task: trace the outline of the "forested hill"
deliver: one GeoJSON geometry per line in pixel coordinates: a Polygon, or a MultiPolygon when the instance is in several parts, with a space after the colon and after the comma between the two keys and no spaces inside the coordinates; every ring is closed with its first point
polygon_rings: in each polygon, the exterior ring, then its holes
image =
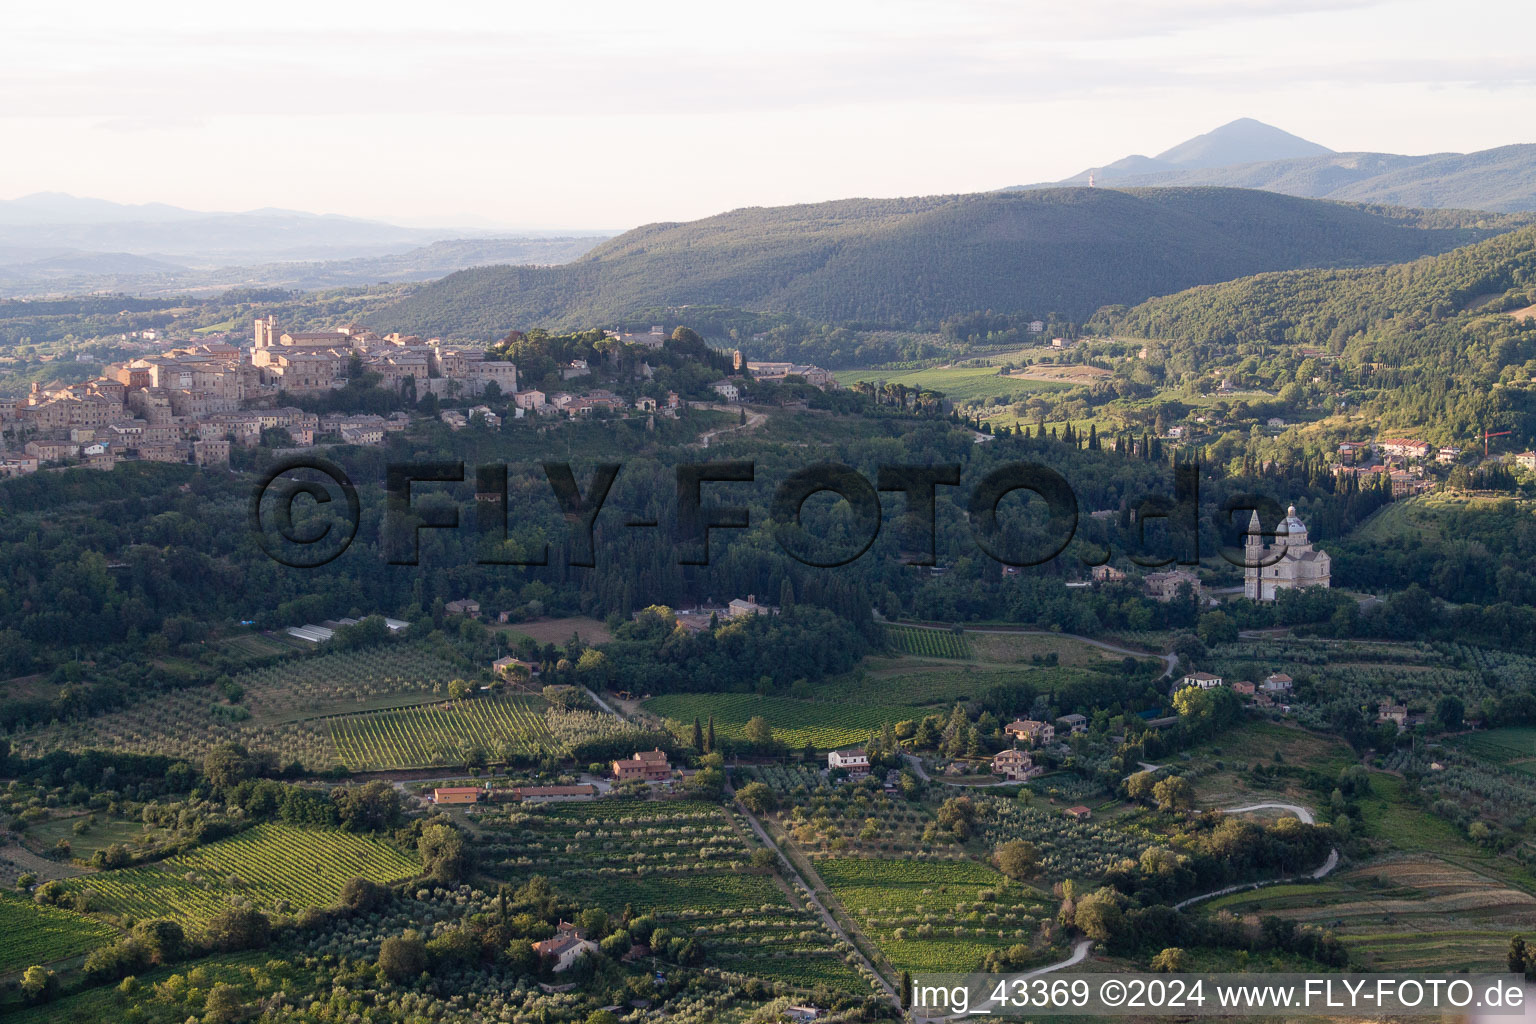
{"type": "Polygon", "coordinates": [[[659,306],[712,305],[792,312],[828,321],[916,326],[975,309],[1082,317],[1109,303],[1133,303],[1195,285],[1280,269],[1389,263],[1447,250],[1530,221],[1526,216],[1456,211],[1419,211],[1302,199],[1259,191],[1211,188],[1133,190],[1065,189],[885,200],[858,199],[792,207],[743,209],[689,223],[648,225],[619,236],[569,265],[554,268],[492,267],[463,271],[420,289],[381,311],[374,326],[433,334],[490,337],[514,327],[588,325],[659,306]]]}
{"type": "MultiPolygon", "coordinates": [[[[1536,319],[1527,315],[1536,300],[1536,227],[1528,227],[1450,252],[1386,267],[1267,273],[1153,299],[1131,309],[1103,309],[1089,324],[1097,332],[1164,340],[1158,355],[1172,367],[1222,376],[1229,367],[1237,377],[1267,367],[1300,363],[1299,348],[1318,349],[1334,360],[1333,380],[1356,385],[1384,426],[1415,427],[1455,437],[1470,436],[1480,424],[1498,422],[1518,429],[1522,437],[1536,436],[1536,394],[1530,387],[1536,372],[1536,319]]],[[[1296,379],[1319,372],[1316,359],[1296,379]]]]}
{"type": "MultiPolygon", "coordinates": [[[[1143,158],[1132,158],[1095,171],[1099,184],[1119,188],[1205,185],[1261,189],[1292,195],[1358,202],[1392,203],[1420,207],[1456,207],[1498,211],[1536,210],[1536,144],[1518,144],[1466,154],[1448,153],[1414,156],[1369,152],[1332,153],[1244,163],[1221,167],[1171,168],[1143,158]]],[[[1070,181],[1082,184],[1089,172],[1085,172],[1070,181]]]]}

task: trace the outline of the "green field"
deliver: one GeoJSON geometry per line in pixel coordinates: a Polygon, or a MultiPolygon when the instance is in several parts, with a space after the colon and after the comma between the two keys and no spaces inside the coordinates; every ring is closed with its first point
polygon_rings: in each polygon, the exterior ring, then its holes
{"type": "Polygon", "coordinates": [[[382,840],[337,830],[304,829],[265,823],[238,835],[154,864],[100,873],[71,880],[69,888],[92,890],[96,907],[118,915],[140,919],[161,916],[195,920],[206,919],[222,911],[235,896],[278,912],[334,904],[346,882],[357,876],[385,883],[413,875],[420,870],[419,862],[382,840]]]}
{"type": "Polygon", "coordinates": [[[1073,386],[1065,382],[1028,380],[1000,375],[996,366],[975,367],[931,368],[914,370],[882,371],[875,369],[839,371],[833,375],[842,386],[849,387],[860,381],[879,382],[904,385],[910,389],[927,389],[941,392],[950,399],[963,402],[1001,397],[1008,399],[1041,392],[1069,390],[1073,386]]]}
{"type": "Polygon", "coordinates": [[[713,716],[717,732],[725,737],[742,738],[744,726],[753,717],[762,716],[773,727],[774,737],[794,747],[802,747],[808,743],[817,749],[830,749],[864,742],[886,722],[894,723],[914,717],[918,712],[914,708],[865,702],[808,701],[782,697],[747,694],[667,694],[643,702],[646,710],[677,723],[678,730],[689,731],[695,715],[704,721],[713,716]]]}
{"type": "Polygon", "coordinates": [[[114,938],[117,932],[108,925],[68,910],[38,906],[23,896],[0,892],[0,975],[84,953],[114,938]]]}
{"type": "MultiPolygon", "coordinates": [[[[1505,727],[1457,736],[1450,742],[1473,756],[1504,765],[1536,759],[1536,727],[1527,726],[1523,727],[1505,727]]],[[[1524,764],[1513,767],[1525,768],[1524,764]]]]}

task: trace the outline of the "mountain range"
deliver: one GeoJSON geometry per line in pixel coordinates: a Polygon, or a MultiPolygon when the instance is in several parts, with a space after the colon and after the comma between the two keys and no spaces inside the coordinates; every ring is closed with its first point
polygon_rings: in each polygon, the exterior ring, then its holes
{"type": "Polygon", "coordinates": [[[705,305],[795,313],[826,321],[901,326],[936,323],[947,316],[980,310],[1086,317],[1103,305],[1137,303],[1149,297],[1268,270],[1389,263],[1454,248],[1530,222],[1536,217],[1461,211],[1424,211],[1310,200],[1254,190],[1191,188],[1129,190],[1060,188],[904,199],[859,199],[775,208],[746,208],[696,221],[647,225],[609,240],[571,263],[554,267],[478,267],[420,287],[378,313],[376,327],[471,337],[492,337],[512,327],[587,325],[612,321],[641,309],[705,305]]]}
{"type": "Polygon", "coordinates": [[[373,220],[278,209],[225,213],[197,211],[159,203],[131,205],[58,193],[40,193],[0,202],[0,298],[110,291],[145,295],[192,294],[231,287],[280,287],[307,289],[427,280],[470,266],[507,262],[543,265],[563,262],[582,254],[606,235],[531,232],[512,237],[481,229],[405,227],[373,220]]]}
{"type": "Polygon", "coordinates": [[[1118,188],[1208,185],[1266,190],[1303,197],[1433,208],[1479,209],[1500,212],[1536,210],[1536,144],[1517,144],[1465,154],[1447,153],[1413,156],[1371,152],[1337,152],[1255,120],[1244,117],[1150,157],[1131,155],[1101,167],[1089,168],[1062,181],[1015,187],[1024,190],[1088,184],[1118,188]]]}

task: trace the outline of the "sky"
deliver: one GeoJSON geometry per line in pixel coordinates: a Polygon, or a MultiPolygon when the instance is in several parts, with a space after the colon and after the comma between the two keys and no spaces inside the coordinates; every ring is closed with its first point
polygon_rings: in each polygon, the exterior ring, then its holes
{"type": "Polygon", "coordinates": [[[1254,117],[1334,149],[1411,153],[1466,151],[1530,141],[1536,100],[1536,4],[1490,0],[1378,2],[1300,0],[784,0],[766,5],[684,0],[404,4],[387,0],[273,0],[255,4],[83,1],[68,5],[12,5],[0,18],[0,199],[42,191],[215,210],[279,207],[435,226],[616,230],[654,221],[691,219],[734,208],[841,198],[970,192],[1061,178],[1133,153],[1153,154],[1237,117],[1254,117]]]}

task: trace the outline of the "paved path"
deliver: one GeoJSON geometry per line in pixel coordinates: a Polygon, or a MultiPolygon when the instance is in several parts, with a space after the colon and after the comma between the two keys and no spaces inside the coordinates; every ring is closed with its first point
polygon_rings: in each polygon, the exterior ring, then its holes
{"type": "MultiPolygon", "coordinates": [[[[1332,872],[1338,866],[1339,854],[1336,848],[1331,850],[1321,866],[1304,876],[1293,876],[1256,882],[1241,883],[1191,897],[1174,905],[1174,909],[1179,910],[1203,901],[1236,892],[1257,889],[1306,877],[1319,880],[1332,872]]],[[[1241,813],[1262,810],[1282,810],[1294,813],[1304,824],[1312,824],[1316,821],[1310,809],[1298,805],[1281,802],[1266,802],[1224,809],[1223,813],[1241,813]]]]}
{"type": "Polygon", "coordinates": [[[1020,977],[1027,978],[1049,973],[1079,964],[1087,958],[1093,944],[1093,940],[1085,938],[1074,944],[1072,954],[1065,960],[1024,972],[1020,977]]]}

